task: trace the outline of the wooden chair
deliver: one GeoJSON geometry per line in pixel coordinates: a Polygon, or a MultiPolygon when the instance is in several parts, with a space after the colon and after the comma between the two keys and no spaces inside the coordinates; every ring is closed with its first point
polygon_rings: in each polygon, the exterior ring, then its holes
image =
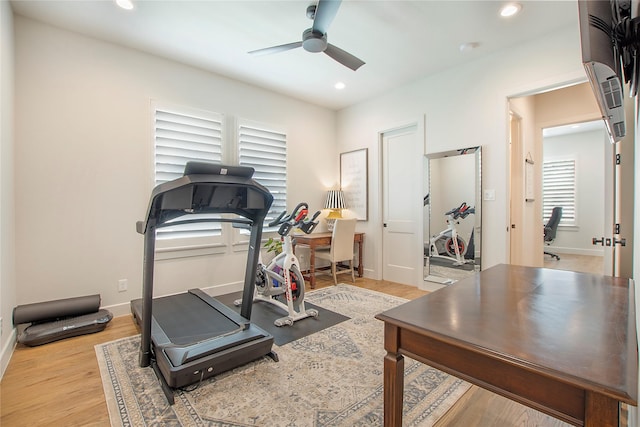
{"type": "Polygon", "coordinates": [[[356,219],[336,219],[332,234],[331,247],[316,249],[315,254],[316,258],[328,260],[331,264],[331,269],[335,285],[337,283],[337,274],[351,271],[352,280],[355,284],[355,277],[353,269],[354,247],[354,239],[356,219]],[[338,272],[337,263],[349,261],[349,270],[342,269],[338,272]]]}

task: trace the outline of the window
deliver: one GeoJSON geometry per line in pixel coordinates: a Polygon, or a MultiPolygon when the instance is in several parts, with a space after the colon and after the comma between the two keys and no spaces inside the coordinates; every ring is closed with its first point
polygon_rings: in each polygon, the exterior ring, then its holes
{"type": "Polygon", "coordinates": [[[545,160],[543,164],[543,217],[545,225],[551,214],[553,207],[560,206],[563,208],[560,226],[576,226],[576,163],[574,159],[568,159],[564,160],[545,160]]]}
{"type": "MultiPolygon", "coordinates": [[[[204,160],[222,164],[222,154],[223,116],[219,114],[180,107],[167,107],[154,105],[154,146],[155,180],[156,185],[178,178],[183,175],[185,165],[190,160],[204,160]]],[[[200,237],[220,236],[222,228],[221,222],[206,222],[186,225],[164,227],[158,230],[157,238],[161,240],[200,237]]]]}
{"type": "Polygon", "coordinates": [[[241,120],[238,125],[238,147],[239,165],[255,168],[254,179],[268,189],[275,198],[266,219],[264,231],[275,231],[275,227],[271,229],[265,226],[286,209],[287,195],[287,157],[286,136],[284,132],[273,129],[268,126],[256,124],[241,120]]]}

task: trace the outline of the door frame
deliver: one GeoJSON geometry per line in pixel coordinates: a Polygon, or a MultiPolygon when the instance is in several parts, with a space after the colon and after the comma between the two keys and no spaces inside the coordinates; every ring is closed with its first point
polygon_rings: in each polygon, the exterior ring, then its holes
{"type": "MultiPolygon", "coordinates": [[[[426,116],[424,113],[421,117],[411,120],[402,121],[395,124],[382,127],[382,129],[377,131],[378,170],[378,192],[377,196],[379,200],[377,214],[379,219],[376,228],[376,235],[377,241],[381,242],[381,250],[377,251],[376,257],[376,261],[380,268],[377,275],[379,280],[383,280],[384,276],[384,258],[383,254],[384,236],[384,191],[383,187],[384,181],[384,174],[388,172],[384,170],[383,139],[385,135],[391,133],[405,129],[415,127],[416,140],[421,146],[421,150],[416,149],[417,153],[420,150],[422,159],[426,153],[426,132],[425,128],[426,116]]],[[[423,251],[422,244],[422,237],[424,230],[424,226],[421,221],[418,221],[418,228],[415,235],[419,236],[414,243],[414,253],[421,255],[415,257],[416,271],[416,281],[415,286],[420,287],[423,281],[422,272],[423,251]]],[[[416,175],[421,178],[421,192],[424,193],[426,187],[424,173],[421,165],[416,175]]],[[[423,195],[417,194],[416,199],[422,200],[423,195]]],[[[416,217],[421,218],[420,211],[416,210],[416,217]]],[[[417,201],[416,205],[421,204],[417,201]]]]}
{"type": "Polygon", "coordinates": [[[509,110],[509,176],[512,178],[508,181],[509,207],[509,225],[507,226],[509,249],[507,252],[508,258],[510,264],[516,263],[521,265],[522,259],[522,253],[523,249],[521,244],[517,244],[516,237],[520,237],[522,241],[523,217],[522,206],[514,201],[515,197],[522,197],[524,194],[524,183],[523,185],[524,173],[523,166],[520,161],[525,156],[522,156],[522,117],[510,107],[509,110]]]}
{"type": "MultiPolygon", "coordinates": [[[[535,131],[536,133],[535,139],[537,144],[542,144],[542,130],[545,128],[565,125],[567,124],[597,120],[601,119],[599,112],[578,114],[567,117],[559,118],[536,123],[535,131]]],[[[531,90],[520,94],[507,97],[507,105],[510,106],[510,101],[512,98],[532,96],[546,92],[558,90],[577,84],[586,83],[587,79],[581,79],[558,83],[554,85],[544,86],[537,90],[531,90]]],[[[634,127],[633,111],[635,107],[631,102],[627,102],[627,114],[627,121],[634,127]]],[[[508,185],[508,197],[512,198],[512,185],[514,185],[514,179],[509,176],[508,185]]],[[[625,139],[617,144],[616,147],[625,142],[629,145],[629,138],[633,143],[633,132],[630,132],[625,139]]],[[[624,233],[631,236],[630,241],[630,248],[624,248],[628,251],[632,251],[633,241],[633,224],[631,223],[632,234],[624,233]]],[[[507,208],[509,212],[509,222],[508,229],[513,221],[511,214],[511,203],[507,203],[507,208]]],[[[630,265],[633,264],[632,254],[627,254],[625,261],[630,265]]],[[[540,242],[539,252],[542,253],[544,246],[544,242],[540,242]]],[[[508,125],[508,129],[510,129],[510,116],[508,113],[507,117],[508,125]]],[[[631,157],[632,163],[634,155],[626,155],[627,159],[631,157]]],[[[510,244],[511,235],[505,240],[510,244]]],[[[540,147],[540,159],[542,159],[542,147],[540,147]]],[[[617,207],[613,207],[614,211],[617,216],[617,207]]],[[[617,248],[613,248],[614,256],[617,248]]],[[[605,262],[608,259],[605,253],[605,262]]],[[[507,146],[509,143],[509,138],[507,138],[507,146]]],[[[536,167],[541,169],[541,164],[536,167]]],[[[614,176],[618,171],[614,170],[614,176]]],[[[541,185],[541,181],[535,185],[541,185]]],[[[614,236],[610,232],[609,237],[614,236]]],[[[614,273],[620,273],[617,269],[614,273]]],[[[511,247],[508,253],[511,254],[511,247]]],[[[541,172],[537,175],[541,176],[541,172]]],[[[533,249],[538,251],[538,248],[533,249]]],[[[615,269],[619,267],[612,267],[615,269]]],[[[508,152],[510,156],[510,150],[508,152]]]]}

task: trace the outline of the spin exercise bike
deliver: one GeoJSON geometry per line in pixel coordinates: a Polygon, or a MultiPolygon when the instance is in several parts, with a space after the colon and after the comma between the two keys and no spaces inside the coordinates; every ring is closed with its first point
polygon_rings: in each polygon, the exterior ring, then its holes
{"type": "MultiPolygon", "coordinates": [[[[264,302],[272,304],[288,314],[273,321],[276,326],[292,326],[296,321],[311,317],[318,317],[318,311],[314,309],[306,309],[304,302],[305,283],[299,267],[299,262],[293,251],[292,239],[290,234],[293,229],[298,228],[308,235],[314,230],[318,223],[315,219],[321,212],[316,212],[311,219],[307,218],[309,206],[305,203],[299,203],[289,216],[285,210],[273,221],[269,224],[270,228],[280,225],[278,232],[283,243],[283,251],[272,259],[267,266],[263,264],[261,257],[258,262],[253,302],[264,302]]],[[[237,307],[242,304],[242,298],[234,302],[237,307]]]]}
{"type": "MultiPolygon", "coordinates": [[[[465,240],[459,236],[456,226],[459,222],[460,218],[464,219],[470,214],[475,214],[475,209],[463,202],[461,205],[445,213],[447,225],[447,228],[430,238],[429,255],[433,257],[437,257],[449,260],[455,258],[454,265],[462,265],[468,262],[473,262],[473,260],[466,260],[465,255],[467,248],[467,244],[465,240]]],[[[471,238],[473,240],[473,231],[471,238]]]]}

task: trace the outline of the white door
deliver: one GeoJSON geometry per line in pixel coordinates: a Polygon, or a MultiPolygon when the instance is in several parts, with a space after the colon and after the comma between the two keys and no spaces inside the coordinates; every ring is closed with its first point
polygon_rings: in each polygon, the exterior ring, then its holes
{"type": "Polygon", "coordinates": [[[421,216],[423,200],[421,194],[423,190],[422,177],[423,155],[422,142],[418,136],[416,124],[382,133],[382,186],[383,198],[382,210],[383,227],[382,252],[383,262],[382,279],[389,281],[416,286],[422,282],[422,254],[421,235],[422,225],[421,216]]]}

